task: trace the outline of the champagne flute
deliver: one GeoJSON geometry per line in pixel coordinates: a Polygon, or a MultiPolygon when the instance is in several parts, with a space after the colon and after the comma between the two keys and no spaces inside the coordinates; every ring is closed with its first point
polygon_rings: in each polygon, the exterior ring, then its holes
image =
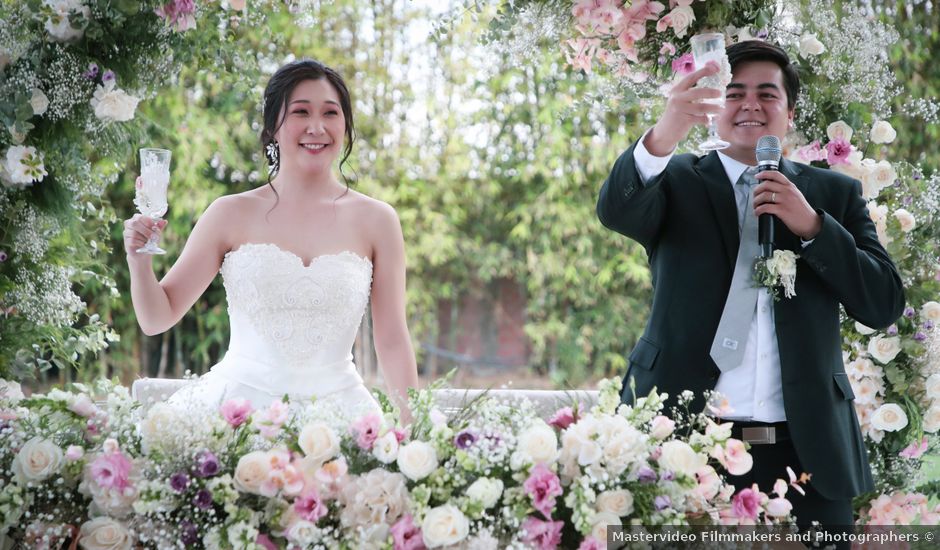
{"type": "MultiPolygon", "coordinates": [[[[730,72],[725,48],[724,35],[720,33],[709,33],[692,36],[690,40],[696,70],[704,68],[708,62],[716,62],[721,69],[718,74],[704,77],[698,81],[698,86],[716,89],[721,92],[721,97],[702,99],[701,102],[724,106],[726,88],[730,81],[730,72]]],[[[708,136],[706,140],[698,145],[701,150],[718,150],[727,148],[731,145],[719,136],[715,120],[716,114],[708,113],[708,136]]]]}
{"type": "MultiPolygon", "coordinates": [[[[137,182],[134,203],[141,214],[150,217],[156,224],[168,209],[167,193],[171,155],[170,150],[151,148],[140,148],[141,175],[137,182]]],[[[152,234],[144,247],[138,249],[136,253],[153,255],[166,254],[165,250],[157,246],[157,236],[152,234]]]]}

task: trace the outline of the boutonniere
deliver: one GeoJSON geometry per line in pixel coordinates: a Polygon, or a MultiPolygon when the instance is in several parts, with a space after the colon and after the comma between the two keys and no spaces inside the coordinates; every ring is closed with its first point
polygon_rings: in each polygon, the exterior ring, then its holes
{"type": "Polygon", "coordinates": [[[758,257],[755,263],[755,279],[758,285],[766,287],[770,290],[775,301],[779,299],[779,288],[783,287],[784,297],[789,298],[795,297],[796,261],[800,256],[789,250],[775,250],[770,258],[758,257]]]}

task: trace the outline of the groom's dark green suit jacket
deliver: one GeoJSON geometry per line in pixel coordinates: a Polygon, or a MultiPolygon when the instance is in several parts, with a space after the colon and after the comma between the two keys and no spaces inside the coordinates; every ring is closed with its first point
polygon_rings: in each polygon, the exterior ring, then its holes
{"type": "MultiPolygon", "coordinates": [[[[780,171],[799,188],[810,205],[823,216],[822,230],[807,247],[777,219],[775,225],[775,248],[797,252],[796,297],[777,300],[773,311],[779,349],[784,407],[792,440],[805,472],[812,473],[812,484],[825,498],[848,498],[873,489],[871,474],[853,403],[854,396],[842,362],[839,304],[852,318],[872,328],[886,328],[901,315],[905,302],[901,280],[888,254],[880,244],[858,181],[838,173],[783,160],[780,171]]],[[[654,387],[669,394],[668,408],[683,389],[695,392],[697,411],[704,405],[700,394],[714,388],[720,373],[709,352],[729,290],[739,245],[736,204],[731,183],[716,152],[700,157],[688,154],[674,156],[662,174],[643,185],[634,163],[634,145],[619,157],[600,193],[596,212],[604,225],[640,243],[647,251],[654,288],[652,310],[645,330],[629,357],[629,369],[624,380],[623,402],[631,402],[630,378],[635,380],[637,396],[644,396],[654,387]]]]}

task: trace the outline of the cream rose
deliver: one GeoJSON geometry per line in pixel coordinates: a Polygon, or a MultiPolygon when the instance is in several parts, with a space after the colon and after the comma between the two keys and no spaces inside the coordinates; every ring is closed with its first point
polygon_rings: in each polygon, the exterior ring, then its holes
{"type": "Polygon", "coordinates": [[[483,477],[478,479],[466,489],[466,494],[470,499],[480,503],[486,509],[495,506],[503,492],[503,483],[500,479],[487,478],[483,477]]]}
{"type": "Polygon", "coordinates": [[[675,473],[680,473],[693,477],[696,471],[707,463],[707,457],[697,453],[686,443],[682,441],[675,440],[664,443],[661,447],[662,451],[659,461],[660,466],[675,473]]]}
{"type": "Polygon", "coordinates": [[[897,135],[895,130],[888,121],[880,120],[873,125],[870,132],[870,138],[872,142],[880,144],[887,144],[893,142],[897,135]]]}
{"type": "Polygon", "coordinates": [[[469,533],[469,522],[466,516],[454,505],[443,505],[432,509],[428,511],[421,526],[424,542],[428,548],[435,548],[455,544],[466,538],[469,533]]]}
{"type": "Polygon", "coordinates": [[[920,311],[920,316],[925,320],[931,320],[936,324],[940,323],[940,303],[934,301],[930,301],[923,304],[920,311]]]}
{"type": "Polygon", "coordinates": [[[345,527],[368,528],[380,525],[392,525],[407,511],[408,491],[405,477],[399,473],[393,473],[380,468],[376,468],[363,475],[353,479],[343,487],[340,497],[343,507],[340,518],[345,527]]]}
{"type": "Polygon", "coordinates": [[[872,416],[871,421],[871,425],[876,429],[886,431],[898,431],[904,428],[908,423],[908,419],[902,408],[896,404],[892,403],[886,403],[879,407],[872,416]]]}
{"type": "Polygon", "coordinates": [[[928,411],[924,417],[923,428],[925,432],[932,433],[937,433],[940,428],[940,403],[935,403],[928,411]]]}
{"type": "Polygon", "coordinates": [[[871,356],[882,364],[886,364],[893,360],[901,352],[900,337],[886,337],[879,335],[872,338],[869,342],[868,351],[871,356]]]}
{"type": "Polygon", "coordinates": [[[825,51],[825,46],[820,42],[815,34],[808,33],[801,36],[799,44],[799,55],[805,58],[811,56],[817,56],[821,54],[825,51]]]}
{"type": "Polygon", "coordinates": [[[673,431],[675,427],[675,422],[667,417],[662,415],[658,415],[652,420],[650,430],[650,436],[658,440],[662,440],[669,436],[673,431]]]}
{"type": "Polygon", "coordinates": [[[927,378],[926,383],[926,394],[929,399],[936,400],[940,400],[940,373],[935,373],[927,378]]]}
{"type": "Polygon", "coordinates": [[[827,129],[827,135],[830,140],[834,140],[841,139],[850,142],[853,135],[854,131],[848,124],[841,120],[828,124],[827,129]]]}
{"type": "Polygon", "coordinates": [[[592,516],[591,521],[592,524],[591,535],[599,541],[606,541],[608,528],[611,526],[621,526],[622,523],[619,517],[612,513],[608,512],[597,512],[592,516]]]}
{"type": "Polygon", "coordinates": [[[33,88],[30,101],[34,116],[40,116],[45,113],[49,105],[49,101],[46,95],[38,88],[33,88]]]}
{"type": "Polygon", "coordinates": [[[389,464],[393,462],[397,459],[398,453],[400,447],[398,439],[393,431],[389,431],[383,436],[377,439],[373,446],[372,453],[374,457],[384,464],[389,464]]]}
{"type": "Polygon", "coordinates": [[[632,513],[634,509],[634,499],[632,494],[629,490],[623,489],[604,491],[597,496],[596,507],[599,512],[604,512],[611,513],[618,517],[623,517],[632,513]]]}
{"type": "Polygon", "coordinates": [[[422,479],[432,473],[438,466],[437,454],[434,448],[428,443],[421,441],[414,441],[403,446],[399,450],[397,460],[397,464],[402,474],[415,481],[422,479]]]}
{"type": "Polygon", "coordinates": [[[254,451],[242,456],[239,460],[234,473],[234,484],[237,489],[243,492],[254,494],[261,495],[261,486],[266,480],[271,470],[270,459],[267,452],[261,451],[254,451]]]}
{"type": "Polygon", "coordinates": [[[554,430],[544,422],[540,421],[528,427],[519,437],[518,442],[518,448],[522,454],[536,464],[541,463],[548,465],[554,462],[558,456],[558,441],[554,430]]]}
{"type": "Polygon", "coordinates": [[[136,108],[140,100],[115,87],[116,80],[111,80],[98,86],[90,103],[97,118],[107,122],[124,122],[134,119],[136,108]]]}
{"type": "Polygon", "coordinates": [[[79,545],[86,550],[130,550],[133,545],[133,538],[125,526],[121,523],[109,517],[101,516],[86,522],[80,527],[79,545]]]}
{"type": "Polygon", "coordinates": [[[298,445],[304,453],[306,457],[310,458],[318,467],[334,457],[340,451],[340,440],[336,433],[326,424],[322,422],[313,422],[304,426],[298,437],[298,445]]]}
{"type": "Polygon", "coordinates": [[[41,482],[58,473],[64,461],[64,455],[62,450],[50,440],[36,436],[25,443],[14,458],[11,465],[14,476],[20,483],[31,482],[41,482]]]}
{"type": "Polygon", "coordinates": [[[899,208],[894,213],[895,218],[898,220],[903,232],[907,233],[913,230],[916,226],[916,221],[913,215],[905,209],[899,208]]]}
{"type": "Polygon", "coordinates": [[[870,197],[875,197],[879,195],[882,190],[894,184],[897,177],[897,172],[888,160],[882,160],[877,162],[867,162],[866,166],[867,170],[862,179],[863,186],[870,197]]]}

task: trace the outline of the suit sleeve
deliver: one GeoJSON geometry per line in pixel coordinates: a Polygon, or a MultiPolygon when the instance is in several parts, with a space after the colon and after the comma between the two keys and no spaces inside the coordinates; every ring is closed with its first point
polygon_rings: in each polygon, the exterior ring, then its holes
{"type": "Polygon", "coordinates": [[[905,300],[902,282],[897,270],[885,249],[878,240],[876,229],[861,193],[861,183],[852,179],[852,185],[840,223],[828,212],[817,210],[823,217],[822,229],[811,244],[803,250],[802,255],[810,267],[828,284],[851,317],[869,327],[879,329],[887,327],[899,318],[904,308],[905,300]]]}
{"type": "Polygon", "coordinates": [[[668,169],[644,184],[641,180],[635,163],[634,150],[637,144],[636,143],[622,154],[615,163],[610,174],[601,189],[597,205],[597,215],[603,225],[636,241],[648,250],[655,245],[663,222],[667,196],[664,181],[667,177],[668,169]]]}

